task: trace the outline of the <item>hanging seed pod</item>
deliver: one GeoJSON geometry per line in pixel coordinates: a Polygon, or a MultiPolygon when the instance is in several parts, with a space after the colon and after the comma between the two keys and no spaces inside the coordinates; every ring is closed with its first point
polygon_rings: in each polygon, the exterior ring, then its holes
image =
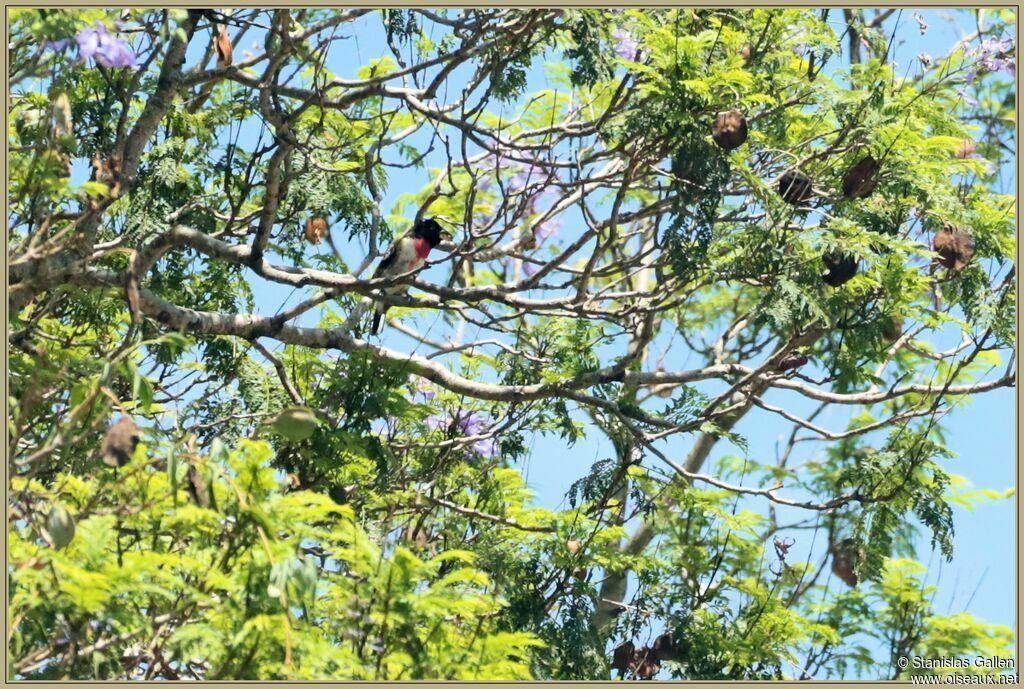
{"type": "Polygon", "coordinates": [[[194,503],[201,508],[209,508],[211,504],[208,490],[205,482],[202,476],[194,465],[190,463],[187,474],[186,490],[194,503]]]}
{"type": "Polygon", "coordinates": [[[850,254],[844,254],[839,251],[824,255],[823,260],[827,271],[822,279],[829,285],[833,287],[838,287],[844,284],[854,277],[858,271],[859,266],[857,258],[850,254]]]}
{"type": "Polygon", "coordinates": [[[799,352],[792,352],[780,360],[776,367],[777,371],[782,372],[799,368],[808,363],[809,359],[803,354],[799,352]]]}
{"type": "Polygon", "coordinates": [[[866,197],[873,193],[877,185],[877,174],[881,166],[876,159],[868,155],[853,166],[845,173],[842,182],[843,195],[850,199],[866,197]]]}
{"type": "Polygon", "coordinates": [[[652,647],[653,652],[659,661],[674,661],[678,659],[679,655],[679,649],[671,632],[663,634],[656,639],[652,647]]]}
{"type": "Polygon", "coordinates": [[[887,316],[882,319],[882,335],[886,342],[893,342],[899,338],[903,332],[903,318],[899,316],[887,316]]]}
{"type": "Polygon", "coordinates": [[[969,262],[974,254],[975,244],[973,237],[967,232],[958,228],[947,226],[936,233],[933,243],[933,248],[939,255],[939,263],[945,267],[958,272],[962,270],[969,262]]]}
{"type": "Polygon", "coordinates": [[[718,146],[726,150],[732,150],[742,145],[747,139],[748,131],[745,116],[738,110],[734,109],[729,111],[718,113],[712,126],[712,138],[718,146]]]}
{"type": "Polygon", "coordinates": [[[307,240],[314,245],[318,245],[328,232],[328,227],[325,219],[321,217],[313,217],[308,220],[305,226],[305,235],[307,240]]]}
{"type": "Polygon", "coordinates": [[[126,465],[130,461],[141,438],[141,431],[131,418],[122,415],[122,418],[108,430],[101,447],[102,458],[104,463],[112,467],[118,467],[126,465]]]}
{"type": "Polygon", "coordinates": [[[864,548],[857,549],[855,539],[847,538],[835,544],[832,548],[832,572],[850,587],[856,587],[859,581],[855,571],[858,561],[863,561],[867,555],[864,548]]]}
{"type": "Polygon", "coordinates": [[[741,48],[739,53],[745,64],[749,64],[750,61],[753,55],[753,48],[752,43],[746,42],[741,48]]]}
{"type": "Polygon", "coordinates": [[[45,530],[54,548],[60,550],[67,546],[71,541],[75,534],[75,523],[68,510],[61,506],[54,506],[49,513],[47,517],[45,530]]]}
{"type": "Polygon", "coordinates": [[[579,552],[581,545],[579,541],[574,539],[570,539],[566,541],[566,547],[570,554],[575,554],[579,552]]]}
{"type": "Polygon", "coordinates": [[[635,647],[631,641],[626,641],[613,649],[613,656],[611,664],[611,669],[618,671],[620,678],[628,670],[633,659],[635,647]]]}
{"type": "Polygon", "coordinates": [[[220,23],[217,28],[217,34],[214,43],[218,57],[217,58],[218,67],[222,69],[233,65],[233,49],[232,42],[228,33],[226,25],[220,23]]]}
{"type": "Polygon", "coordinates": [[[810,178],[800,170],[794,169],[786,172],[782,175],[777,184],[777,188],[778,192],[784,201],[793,205],[800,205],[810,199],[813,195],[813,190],[810,178]]]}

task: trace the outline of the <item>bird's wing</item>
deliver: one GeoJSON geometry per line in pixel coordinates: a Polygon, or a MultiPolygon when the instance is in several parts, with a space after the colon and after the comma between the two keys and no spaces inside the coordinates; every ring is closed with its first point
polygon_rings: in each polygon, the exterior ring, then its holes
{"type": "Polygon", "coordinates": [[[408,233],[405,233],[394,241],[392,243],[375,270],[372,277],[377,278],[382,277],[386,272],[395,262],[397,255],[399,246],[405,239],[408,233]]]}

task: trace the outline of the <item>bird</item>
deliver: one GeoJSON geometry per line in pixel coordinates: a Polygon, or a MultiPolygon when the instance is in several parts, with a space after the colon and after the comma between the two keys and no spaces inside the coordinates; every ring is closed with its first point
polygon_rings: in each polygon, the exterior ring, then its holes
{"type": "MultiPolygon", "coordinates": [[[[392,277],[418,270],[424,265],[431,250],[444,241],[451,241],[453,235],[442,227],[435,218],[425,218],[415,223],[412,228],[393,242],[373,274],[374,279],[392,277]]],[[[379,335],[382,330],[383,318],[389,307],[386,303],[376,303],[371,328],[371,334],[379,335]]],[[[383,289],[384,293],[390,295],[400,295],[408,291],[408,285],[398,284],[383,289]]]]}

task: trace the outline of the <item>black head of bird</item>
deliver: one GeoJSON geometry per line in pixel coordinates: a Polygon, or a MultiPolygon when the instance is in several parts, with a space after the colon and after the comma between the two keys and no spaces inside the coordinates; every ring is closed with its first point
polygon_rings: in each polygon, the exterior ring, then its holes
{"type": "Polygon", "coordinates": [[[425,239],[433,249],[444,241],[452,241],[452,234],[441,226],[435,218],[426,218],[416,223],[412,230],[412,236],[419,239],[425,239]]]}

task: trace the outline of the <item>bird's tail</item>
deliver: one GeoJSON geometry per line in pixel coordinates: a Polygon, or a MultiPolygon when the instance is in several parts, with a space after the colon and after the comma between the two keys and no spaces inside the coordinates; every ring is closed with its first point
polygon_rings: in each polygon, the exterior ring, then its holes
{"type": "Polygon", "coordinates": [[[375,307],[370,332],[373,335],[380,335],[383,328],[383,317],[388,309],[385,306],[379,305],[375,307]]]}

